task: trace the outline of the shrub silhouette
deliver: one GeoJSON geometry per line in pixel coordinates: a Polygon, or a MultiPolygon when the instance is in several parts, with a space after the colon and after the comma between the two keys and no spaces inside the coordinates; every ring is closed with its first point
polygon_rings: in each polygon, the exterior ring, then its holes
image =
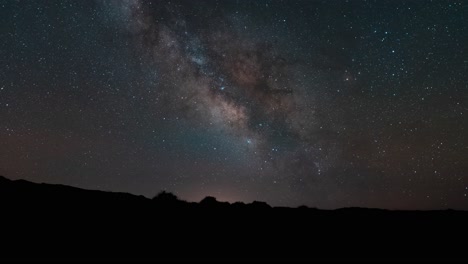
{"type": "Polygon", "coordinates": [[[180,204],[185,203],[179,199],[176,195],[170,192],[162,191],[156,195],[152,200],[155,203],[160,206],[168,207],[180,205],[180,204]]]}
{"type": "Polygon", "coordinates": [[[211,196],[208,196],[204,198],[200,203],[200,204],[209,206],[216,205],[218,203],[219,203],[216,198],[211,196]]]}
{"type": "Polygon", "coordinates": [[[266,203],[267,202],[253,201],[250,205],[251,208],[256,210],[260,210],[271,209],[271,206],[266,203]]]}
{"type": "Polygon", "coordinates": [[[224,209],[229,208],[230,204],[227,202],[218,202],[216,198],[211,196],[206,196],[202,201],[201,200],[199,204],[202,208],[209,209],[224,209]]]}

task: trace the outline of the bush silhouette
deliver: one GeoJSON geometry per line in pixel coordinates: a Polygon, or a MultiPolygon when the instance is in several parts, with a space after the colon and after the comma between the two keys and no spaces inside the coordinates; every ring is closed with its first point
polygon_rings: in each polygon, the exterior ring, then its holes
{"type": "Polygon", "coordinates": [[[217,205],[215,204],[219,203],[216,198],[211,196],[208,196],[204,198],[200,203],[200,204],[205,205],[217,205]]]}
{"type": "Polygon", "coordinates": [[[253,208],[257,210],[260,210],[271,209],[271,206],[266,203],[267,202],[254,201],[249,205],[253,208]]]}
{"type": "Polygon", "coordinates": [[[156,195],[152,200],[157,203],[161,205],[172,205],[177,204],[182,202],[176,195],[170,192],[162,191],[156,195]]]}

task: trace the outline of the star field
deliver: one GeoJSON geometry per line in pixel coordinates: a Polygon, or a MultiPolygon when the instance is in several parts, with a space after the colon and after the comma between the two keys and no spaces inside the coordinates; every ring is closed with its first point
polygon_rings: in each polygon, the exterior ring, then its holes
{"type": "Polygon", "coordinates": [[[168,190],[187,200],[198,201],[209,195],[225,201],[265,201],[272,205],[334,208],[354,206],[396,209],[468,209],[468,93],[466,36],[468,25],[464,20],[467,9],[462,1],[234,1],[198,1],[86,0],[82,1],[0,1],[0,120],[0,174],[15,179],[64,184],[93,189],[130,192],[151,197],[161,190],[168,190]]]}

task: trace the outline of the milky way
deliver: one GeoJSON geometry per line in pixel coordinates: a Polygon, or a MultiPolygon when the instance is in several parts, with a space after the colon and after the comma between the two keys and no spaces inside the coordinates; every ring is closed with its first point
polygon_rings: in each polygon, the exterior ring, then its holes
{"type": "MultiPolygon", "coordinates": [[[[266,174],[267,180],[274,183],[280,180],[289,185],[293,181],[299,181],[307,193],[311,187],[330,166],[338,153],[336,149],[330,150],[329,142],[337,139],[332,136],[327,139],[320,135],[320,119],[315,113],[316,94],[307,95],[304,89],[310,89],[311,85],[297,82],[295,75],[306,75],[311,68],[300,69],[301,63],[285,59],[286,54],[269,42],[256,37],[246,36],[235,29],[236,16],[231,17],[221,10],[207,16],[203,7],[197,10],[196,6],[204,3],[190,4],[186,7],[178,4],[130,1],[118,4],[123,17],[118,19],[131,35],[137,47],[165,85],[164,90],[168,96],[166,108],[172,108],[195,126],[209,127],[219,133],[226,134],[235,145],[244,145],[247,150],[243,155],[252,155],[260,164],[260,170],[268,167],[275,171],[275,176],[266,174]],[[204,16],[201,20],[197,16],[204,16]]],[[[156,84],[155,89],[162,89],[156,84]]]]}
{"type": "Polygon", "coordinates": [[[355,206],[411,209],[466,208],[468,188],[467,167],[467,106],[466,51],[462,36],[467,26],[463,23],[461,2],[341,1],[334,3],[326,1],[105,1],[68,1],[41,3],[5,1],[2,5],[2,38],[1,55],[4,62],[0,95],[0,143],[0,173],[8,177],[67,184],[87,188],[129,192],[151,196],[163,189],[174,192],[183,199],[198,200],[208,195],[229,201],[263,200],[275,205],[297,206],[302,204],[324,208],[355,206]]]}

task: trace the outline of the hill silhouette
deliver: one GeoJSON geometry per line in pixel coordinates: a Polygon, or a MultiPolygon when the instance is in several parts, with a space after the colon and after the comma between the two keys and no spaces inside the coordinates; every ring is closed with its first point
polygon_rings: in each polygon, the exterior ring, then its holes
{"type": "Polygon", "coordinates": [[[220,260],[224,259],[245,260],[332,260],[348,259],[363,260],[388,259],[392,260],[409,259],[419,260],[447,259],[466,260],[468,212],[451,210],[437,211],[392,211],[375,209],[347,208],[336,210],[320,210],[303,206],[296,208],[272,207],[263,202],[241,203],[218,202],[215,197],[206,197],[199,203],[182,201],[172,193],[163,191],[151,199],[130,194],[86,190],[62,185],[38,184],[22,180],[12,181],[0,176],[1,239],[0,260],[114,260],[128,259],[151,260],[220,260]]]}

